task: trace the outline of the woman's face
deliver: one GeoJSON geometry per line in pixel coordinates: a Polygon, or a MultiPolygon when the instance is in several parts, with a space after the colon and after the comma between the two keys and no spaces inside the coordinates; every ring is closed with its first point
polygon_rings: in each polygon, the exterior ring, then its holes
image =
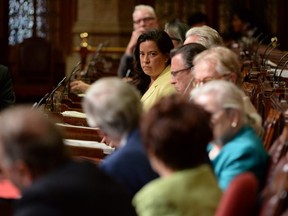
{"type": "Polygon", "coordinates": [[[215,95],[211,94],[207,94],[205,95],[201,95],[197,97],[196,97],[194,101],[201,106],[207,111],[211,113],[212,113],[211,119],[213,126],[213,130],[214,142],[219,143],[216,141],[221,141],[226,140],[227,136],[230,132],[231,126],[231,122],[227,113],[225,109],[219,107],[216,102],[215,97],[215,95]]]}
{"type": "Polygon", "coordinates": [[[163,54],[159,49],[156,43],[153,41],[148,40],[141,43],[139,47],[140,53],[139,52],[140,57],[140,61],[143,72],[148,75],[155,80],[162,72],[166,67],[166,63],[169,59],[168,53],[167,55],[163,54]]]}

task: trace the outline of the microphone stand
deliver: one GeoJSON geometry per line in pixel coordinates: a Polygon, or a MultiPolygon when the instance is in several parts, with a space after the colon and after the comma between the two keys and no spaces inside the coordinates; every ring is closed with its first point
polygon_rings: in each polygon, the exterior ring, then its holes
{"type": "Polygon", "coordinates": [[[273,49],[270,49],[266,56],[266,58],[264,62],[264,64],[268,61],[268,57],[269,57],[272,51],[280,45],[280,43],[275,44],[272,48],[273,49]]]}
{"type": "Polygon", "coordinates": [[[271,50],[272,49],[276,46],[278,41],[277,37],[273,37],[272,39],[271,37],[271,41],[268,45],[264,52],[262,59],[262,66],[265,66],[265,60],[266,58],[265,57],[266,53],[270,48],[272,46],[271,50]]]}
{"type": "Polygon", "coordinates": [[[69,88],[71,81],[72,77],[76,74],[75,73],[79,71],[81,69],[79,68],[78,68],[81,63],[81,61],[80,61],[73,67],[72,71],[67,80],[67,82],[63,91],[64,92],[68,89],[66,88],[71,89],[69,88]]]}
{"type": "Polygon", "coordinates": [[[51,92],[48,96],[46,100],[46,103],[49,98],[51,102],[51,107],[50,111],[52,111],[53,113],[54,109],[54,103],[53,98],[54,100],[54,94],[56,91],[57,90],[60,88],[66,79],[66,77],[64,77],[57,85],[51,92]]]}
{"type": "Polygon", "coordinates": [[[258,54],[258,50],[260,46],[263,42],[266,38],[267,39],[268,36],[266,34],[265,37],[261,40],[259,42],[257,48],[256,46],[255,55],[256,57],[258,54]]]}
{"type": "Polygon", "coordinates": [[[106,43],[100,43],[97,47],[95,52],[91,60],[90,61],[86,72],[84,78],[85,82],[87,80],[88,74],[91,70],[91,69],[95,67],[96,63],[96,61],[99,55],[100,55],[100,51],[101,51],[105,44],[106,43]]]}
{"type": "Polygon", "coordinates": [[[49,95],[49,93],[46,93],[40,100],[33,105],[32,109],[35,109],[41,106],[43,102],[43,101],[47,99],[49,95]]]}

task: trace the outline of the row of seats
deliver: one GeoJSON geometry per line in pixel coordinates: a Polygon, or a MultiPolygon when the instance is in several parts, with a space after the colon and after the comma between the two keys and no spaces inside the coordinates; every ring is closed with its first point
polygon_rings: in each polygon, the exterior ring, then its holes
{"type": "Polygon", "coordinates": [[[259,184],[257,178],[250,172],[244,173],[236,177],[231,183],[223,196],[215,216],[226,216],[230,215],[237,216],[247,215],[270,216],[288,216],[288,127],[288,104],[284,97],[281,94],[285,93],[285,89],[276,89],[270,85],[269,79],[265,78],[265,74],[259,72],[257,79],[243,84],[243,90],[248,95],[264,121],[263,126],[264,130],[263,139],[263,143],[270,156],[270,161],[267,171],[266,182],[263,188],[259,188],[259,184]]]}

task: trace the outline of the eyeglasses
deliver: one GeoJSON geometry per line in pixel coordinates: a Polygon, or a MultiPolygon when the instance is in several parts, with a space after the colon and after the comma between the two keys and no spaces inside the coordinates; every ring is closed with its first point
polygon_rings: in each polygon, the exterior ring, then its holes
{"type": "Polygon", "coordinates": [[[151,21],[155,19],[154,17],[147,17],[133,21],[134,24],[140,24],[142,20],[144,23],[151,21]]]}
{"type": "Polygon", "coordinates": [[[231,75],[229,74],[222,74],[224,75],[213,77],[207,77],[202,80],[199,80],[193,79],[193,86],[195,87],[199,87],[210,81],[223,79],[224,78],[226,79],[227,78],[231,75]]]}
{"type": "Polygon", "coordinates": [[[176,77],[178,73],[180,73],[191,69],[193,67],[189,67],[187,68],[186,68],[174,71],[171,71],[171,75],[174,77],[176,77]]]}

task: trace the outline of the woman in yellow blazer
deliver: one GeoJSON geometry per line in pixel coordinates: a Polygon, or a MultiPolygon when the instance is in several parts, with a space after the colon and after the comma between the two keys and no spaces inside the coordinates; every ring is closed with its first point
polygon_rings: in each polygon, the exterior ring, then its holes
{"type": "Polygon", "coordinates": [[[138,75],[140,84],[139,84],[143,94],[141,101],[142,101],[144,110],[149,109],[155,102],[159,100],[162,96],[170,94],[175,92],[175,88],[170,82],[171,75],[170,70],[170,63],[171,61],[169,55],[171,49],[173,49],[173,44],[170,38],[167,33],[161,30],[151,30],[140,35],[138,39],[134,55],[136,62],[136,72],[138,75]]]}

